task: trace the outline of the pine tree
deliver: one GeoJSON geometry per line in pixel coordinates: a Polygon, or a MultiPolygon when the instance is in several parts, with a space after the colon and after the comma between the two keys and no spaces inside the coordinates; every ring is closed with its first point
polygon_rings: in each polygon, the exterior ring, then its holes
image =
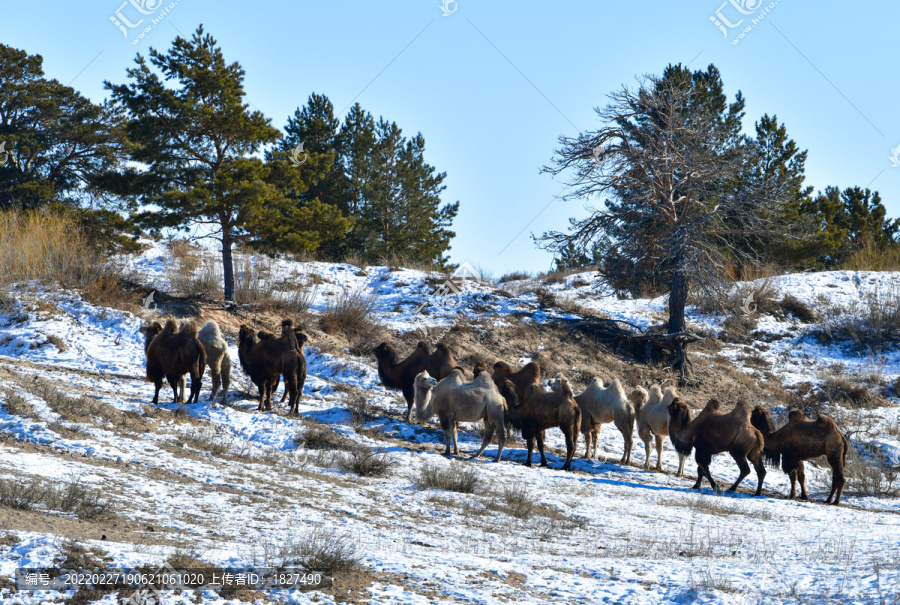
{"type": "Polygon", "coordinates": [[[303,212],[294,201],[308,187],[303,175],[322,170],[319,157],[312,157],[298,168],[283,151],[262,160],[257,153],[280,138],[280,133],[260,111],[251,111],[244,99],[244,69],[237,63],[228,64],[215,40],[200,26],[189,40],[178,36],[167,53],[150,48],[149,61],[138,54],[135,66],[127,71],[130,83],[116,85],[106,82],[114,100],[127,112],[126,130],[131,160],[143,166],[106,176],[105,185],[111,190],[130,197],[137,222],[155,234],[166,228],[187,230],[200,228],[202,236],[216,237],[221,243],[225,300],[234,300],[233,246],[238,241],[257,242],[268,239],[273,243],[310,248],[317,246],[319,237],[308,225],[322,209],[303,212]]]}

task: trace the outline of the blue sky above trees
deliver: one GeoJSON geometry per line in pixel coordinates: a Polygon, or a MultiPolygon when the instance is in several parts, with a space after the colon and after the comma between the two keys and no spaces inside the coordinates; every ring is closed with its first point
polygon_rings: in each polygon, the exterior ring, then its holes
{"type": "Polygon", "coordinates": [[[102,80],[121,83],[137,52],[167,48],[178,33],[189,36],[200,22],[217,39],[229,61],[239,61],[246,70],[247,99],[279,128],[312,91],[326,94],[341,114],[356,100],[372,113],[397,122],[408,136],[420,131],[426,138],[426,161],[448,174],[444,202],[461,201],[450,257],[500,274],[516,269],[539,271],[551,268],[551,255],[535,248],[529,234],[564,228],[568,217],[586,214],[580,203],[553,201],[564,187],[539,169],[550,160],[559,136],[599,127],[593,107],[606,105],[606,95],[641,74],[660,73],[668,63],[685,63],[697,70],[713,62],[720,70],[729,96],[742,89],[747,101],[745,131],[764,113],[776,114],[802,149],[808,149],[807,184],[868,187],[880,191],[890,216],[900,215],[900,167],[893,167],[888,155],[900,144],[900,119],[896,111],[900,88],[892,62],[896,54],[894,27],[900,19],[900,5],[881,3],[875,8],[835,2],[779,2],[736,44],[731,43],[770,3],[746,0],[681,3],[586,2],[451,2],[444,18],[439,0],[374,3],[205,2],[181,0],[135,44],[131,43],[171,2],[134,0],[135,5],[157,9],[144,16],[132,3],[13,3],[5,6],[0,31],[4,43],[44,56],[44,72],[99,102],[105,97],[102,80]],[[714,15],[729,33],[727,38],[709,18],[714,15]],[[128,20],[117,19],[127,35],[109,18],[118,14],[128,20]]]}

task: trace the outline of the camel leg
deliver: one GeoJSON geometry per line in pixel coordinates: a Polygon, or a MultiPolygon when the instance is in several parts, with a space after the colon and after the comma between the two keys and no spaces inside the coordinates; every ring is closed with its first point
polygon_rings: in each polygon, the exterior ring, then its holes
{"type": "Polygon", "coordinates": [[[211,402],[215,397],[221,384],[221,377],[219,373],[214,371],[211,367],[210,371],[212,384],[209,399],[211,402]]]}
{"type": "MultiPolygon", "coordinates": [[[[591,436],[592,442],[593,454],[592,458],[599,459],[598,446],[599,437],[601,433],[602,429],[602,424],[598,423],[599,424],[594,425],[591,436]]],[[[604,462],[606,462],[606,456],[604,456],[604,462]]],[[[564,429],[564,436],[566,433],[564,429]]]]}
{"type": "Polygon", "coordinates": [[[656,471],[662,472],[662,462],[661,455],[663,443],[663,437],[656,434],[655,438],[655,442],[657,457],[656,471]]]}
{"type": "Polygon", "coordinates": [[[701,450],[696,450],[695,455],[695,459],[698,465],[698,478],[696,483],[693,488],[699,490],[701,485],[702,479],[705,476],[708,480],[715,493],[719,493],[719,489],[718,485],[712,477],[709,471],[709,466],[712,456],[706,452],[701,450]]]}
{"type": "Polygon", "coordinates": [[[632,427],[628,426],[627,418],[622,420],[617,419],[615,422],[616,426],[622,435],[624,443],[624,450],[623,455],[620,461],[621,464],[626,464],[630,463],[630,458],[632,446],[632,427]]]}
{"type": "Polygon", "coordinates": [[[750,472],[750,467],[747,460],[746,455],[743,451],[732,451],[731,454],[738,466],[741,473],[735,483],[726,491],[730,493],[735,492],[737,488],[750,472]]]}
{"type": "Polygon", "coordinates": [[[544,431],[539,431],[536,436],[537,440],[537,444],[540,455],[541,460],[540,467],[547,467],[548,465],[545,455],[544,442],[544,431]]]}
{"type": "Polygon", "coordinates": [[[571,471],[571,462],[574,456],[576,447],[577,431],[569,427],[569,431],[563,430],[566,442],[566,449],[567,453],[566,460],[561,470],[571,471]]]}
{"type": "Polygon", "coordinates": [[[414,386],[410,384],[403,387],[402,392],[405,399],[407,403],[407,407],[406,422],[408,423],[412,422],[412,414],[414,399],[414,386]]]}
{"type": "Polygon", "coordinates": [[[183,391],[181,397],[180,399],[178,389],[179,379],[175,377],[171,376],[165,376],[168,382],[173,391],[173,403],[183,403],[183,391]]]}
{"type": "Polygon", "coordinates": [[[258,412],[264,412],[265,395],[267,387],[267,381],[262,381],[257,386],[259,394],[258,412]]]}
{"type": "Polygon", "coordinates": [[[297,377],[295,373],[289,373],[284,376],[285,387],[285,391],[289,396],[289,407],[288,414],[289,416],[296,413],[297,399],[297,377]]]}
{"type": "Polygon", "coordinates": [[[590,430],[583,433],[585,440],[585,451],[583,457],[583,459],[587,460],[593,458],[590,454],[591,446],[591,434],[590,430]]]}
{"type": "Polygon", "coordinates": [[[644,443],[645,449],[645,459],[644,470],[648,472],[650,465],[651,445],[649,437],[648,439],[642,439],[644,443]]]}
{"type": "Polygon", "coordinates": [[[445,436],[445,450],[444,455],[449,457],[451,454],[451,448],[455,443],[455,433],[454,435],[455,423],[447,417],[440,417],[439,422],[445,436]]]}
{"type": "Polygon", "coordinates": [[[753,464],[757,474],[758,483],[755,495],[760,497],[766,473],[762,452],[758,452],[751,461],[753,464]]]}
{"type": "Polygon", "coordinates": [[[684,468],[686,460],[686,454],[678,453],[679,460],[679,464],[677,474],[678,477],[684,477],[684,468]]]}
{"type": "Polygon", "coordinates": [[[485,436],[479,449],[470,459],[477,459],[481,455],[488,445],[493,437],[495,430],[495,426],[485,423],[485,436]]]}
{"type": "Polygon", "coordinates": [[[803,461],[799,461],[796,475],[800,485],[801,491],[801,499],[808,500],[808,495],[806,490],[805,479],[805,470],[803,461]]]}
{"type": "Polygon", "coordinates": [[[527,456],[525,464],[528,468],[532,466],[532,458],[534,447],[534,442],[535,438],[532,434],[532,436],[526,437],[527,451],[527,456]]]}
{"type": "Polygon", "coordinates": [[[502,417],[497,420],[496,424],[496,428],[498,444],[498,451],[494,462],[498,462],[501,460],[501,456],[504,446],[505,446],[506,436],[505,428],[503,423],[503,419],[502,417]]]}
{"type": "Polygon", "coordinates": [[[163,382],[162,378],[160,378],[154,381],[155,393],[152,402],[153,405],[157,405],[159,402],[159,393],[163,386],[163,382]]]}
{"type": "Polygon", "coordinates": [[[827,454],[827,459],[832,469],[832,487],[827,500],[826,504],[832,503],[832,496],[834,496],[833,504],[837,506],[840,502],[841,495],[846,481],[843,470],[843,461],[841,453],[833,449],[827,454]]]}

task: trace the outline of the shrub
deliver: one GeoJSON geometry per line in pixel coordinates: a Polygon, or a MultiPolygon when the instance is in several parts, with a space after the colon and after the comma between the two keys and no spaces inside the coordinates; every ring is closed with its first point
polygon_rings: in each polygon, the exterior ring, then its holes
{"type": "Polygon", "coordinates": [[[512,281],[518,281],[527,280],[531,278],[530,274],[526,272],[519,271],[515,271],[504,275],[499,278],[499,283],[504,283],[512,281]]]}
{"type": "Polygon", "coordinates": [[[270,258],[258,255],[243,255],[238,261],[235,273],[234,296],[236,303],[243,305],[252,305],[275,312],[289,313],[298,315],[307,312],[313,303],[317,290],[315,276],[297,276],[291,279],[278,278],[275,264],[270,258]]]}
{"type": "Polygon", "coordinates": [[[792,315],[798,319],[801,323],[813,323],[816,319],[815,313],[806,303],[789,293],[786,293],[778,304],[782,312],[786,315],[792,315]]]}
{"type": "Polygon", "coordinates": [[[42,503],[44,498],[44,491],[37,480],[33,480],[29,483],[19,480],[0,479],[0,506],[20,510],[31,510],[37,505],[42,503]]]}
{"type": "Polygon", "coordinates": [[[525,519],[531,516],[537,505],[525,484],[519,483],[505,485],[503,496],[508,513],[516,518],[525,519]]]}
{"type": "Polygon", "coordinates": [[[480,477],[474,469],[466,468],[459,464],[444,465],[433,463],[426,463],[421,467],[418,479],[418,483],[421,489],[438,489],[463,493],[475,493],[480,483],[480,477]]]}
{"type": "Polygon", "coordinates": [[[343,289],[340,294],[333,296],[328,302],[319,320],[321,329],[328,334],[342,334],[348,337],[356,337],[377,330],[377,325],[373,319],[377,300],[375,294],[361,290],[351,290],[343,289]]]}
{"type": "Polygon", "coordinates": [[[823,314],[822,318],[811,332],[822,342],[828,344],[835,342],[846,344],[855,352],[878,352],[896,347],[900,340],[900,294],[895,287],[887,291],[873,291],[866,294],[862,301],[853,304],[848,308],[830,307],[823,314]]]}
{"type": "Polygon", "coordinates": [[[310,422],[303,430],[293,438],[298,447],[315,450],[348,450],[353,449],[354,444],[329,427],[318,423],[314,423],[310,422]]]}
{"type": "Polygon", "coordinates": [[[856,447],[851,447],[847,457],[845,472],[847,481],[846,488],[848,493],[859,496],[890,497],[900,497],[900,469],[894,467],[889,459],[882,454],[868,451],[864,457],[856,447]]]}
{"type": "Polygon", "coordinates": [[[344,471],[351,472],[362,477],[382,477],[392,474],[396,461],[396,457],[391,453],[381,450],[355,449],[342,456],[338,464],[339,468],[344,471]]]}
{"type": "Polygon", "coordinates": [[[311,571],[315,571],[331,574],[352,569],[358,567],[361,562],[361,555],[357,543],[349,536],[325,528],[318,528],[303,535],[297,539],[289,540],[284,546],[281,555],[285,566],[297,565],[311,571]]]}

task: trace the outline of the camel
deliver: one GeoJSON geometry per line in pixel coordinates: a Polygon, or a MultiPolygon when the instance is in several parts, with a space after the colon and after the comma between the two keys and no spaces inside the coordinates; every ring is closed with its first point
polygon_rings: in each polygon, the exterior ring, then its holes
{"type": "Polygon", "coordinates": [[[524,400],[526,388],[531,385],[540,383],[541,374],[539,365],[534,362],[530,362],[522,367],[520,370],[514,372],[511,366],[505,362],[501,361],[497,361],[493,367],[493,379],[499,390],[504,380],[509,379],[514,385],[516,389],[516,394],[520,401],[524,400]]]}
{"type": "Polygon", "coordinates": [[[215,398],[219,388],[222,387],[222,403],[226,402],[230,386],[231,362],[227,342],[222,338],[218,323],[210,319],[199,332],[198,338],[206,353],[207,364],[209,368],[212,381],[210,400],[215,398]]]}
{"type": "Polygon", "coordinates": [[[831,490],[825,503],[830,504],[839,505],[841,496],[845,483],[844,468],[850,447],[849,441],[839,430],[834,420],[828,416],[820,414],[815,421],[806,417],[800,410],[794,409],[789,412],[788,423],[776,431],[769,412],[761,406],[756,406],[751,415],[751,422],[762,434],[765,442],[764,452],[767,462],[775,468],[781,463],[782,469],[789,476],[791,484],[790,499],[796,499],[796,483],[799,479],[801,490],[801,499],[808,500],[805,482],[804,460],[825,456],[832,469],[832,481],[831,490]]]}
{"type": "Polygon", "coordinates": [[[158,404],[164,376],[173,390],[173,402],[178,403],[184,400],[184,375],[189,374],[191,378],[191,392],[186,404],[198,402],[203,372],[206,365],[206,353],[197,336],[198,332],[196,324],[190,321],[185,323],[179,328],[174,319],[168,319],[160,330],[158,321],[141,329],[145,337],[146,367],[146,378],[155,384],[155,392],[152,404],[158,404]],[[181,393],[179,398],[179,386],[181,386],[181,393]]]}
{"type": "MultiPolygon", "coordinates": [[[[664,393],[659,385],[654,385],[650,388],[649,397],[642,405],[635,405],[639,437],[643,441],[645,448],[645,459],[644,470],[649,470],[651,453],[651,437],[655,438],[655,444],[657,456],[656,471],[662,472],[662,464],[661,457],[664,438],[669,435],[669,418],[668,405],[678,396],[674,386],[667,387],[664,393]]],[[[677,451],[679,462],[677,477],[683,477],[686,455],[677,451]]]]}
{"type": "Polygon", "coordinates": [[[436,351],[432,353],[427,343],[420,341],[413,352],[404,360],[398,362],[398,355],[393,346],[385,341],[373,349],[373,353],[377,360],[379,377],[386,388],[394,390],[401,390],[408,407],[406,421],[411,423],[414,400],[414,388],[415,377],[423,371],[427,371],[429,375],[439,380],[446,378],[455,367],[456,363],[450,350],[442,343],[438,343],[436,351]]]}
{"type": "Polygon", "coordinates": [[[536,438],[542,466],[547,466],[544,448],[544,429],[559,427],[565,437],[566,445],[566,460],[561,470],[571,470],[571,463],[574,455],[581,423],[581,412],[576,402],[568,381],[561,375],[556,378],[557,391],[548,392],[539,384],[530,385],[525,389],[524,400],[520,402],[515,392],[515,384],[509,380],[504,380],[501,393],[507,400],[507,420],[515,427],[520,430],[527,443],[528,452],[525,465],[532,466],[532,457],[536,438]]]}
{"type": "Polygon", "coordinates": [[[282,322],[282,334],[277,338],[268,338],[258,339],[249,326],[241,325],[238,339],[239,357],[242,367],[259,390],[260,401],[258,411],[272,411],[271,400],[279,374],[284,378],[285,387],[289,394],[289,414],[297,413],[299,405],[299,392],[303,391],[301,379],[305,381],[306,366],[305,358],[298,350],[300,346],[294,330],[293,321],[285,318],[282,322]]]}
{"type": "Polygon", "coordinates": [[[454,455],[459,456],[457,440],[457,423],[462,422],[474,422],[482,419],[485,424],[484,437],[480,448],[471,458],[478,458],[483,452],[496,431],[498,442],[498,449],[495,462],[500,461],[506,438],[505,418],[506,414],[506,402],[487,373],[482,373],[471,382],[467,380],[462,370],[458,368],[438,383],[426,370],[417,375],[415,382],[415,393],[416,415],[419,422],[424,422],[437,415],[445,437],[446,450],[444,455],[449,456],[452,448],[454,455]]]}
{"type": "MultiPolygon", "coordinates": [[[[626,464],[630,462],[635,415],[634,409],[629,394],[628,396],[617,377],[608,386],[604,387],[602,380],[595,377],[585,390],[580,394],[575,396],[575,400],[581,411],[581,432],[585,437],[586,447],[583,459],[594,459],[597,454],[597,444],[603,423],[613,422],[623,436],[625,450],[619,463],[626,464]]],[[[557,390],[556,378],[550,381],[551,390],[557,390]]],[[[635,391],[632,395],[640,396],[640,391],[635,391]]],[[[646,391],[640,390],[646,395],[646,391]]]]}
{"type": "Polygon", "coordinates": [[[745,400],[739,400],[731,412],[724,414],[720,411],[720,403],[712,398],[698,416],[691,421],[689,406],[680,398],[676,398],[667,406],[670,414],[669,435],[676,450],[688,455],[693,447],[698,468],[698,478],[692,489],[700,489],[703,477],[707,478],[716,493],[720,489],[710,474],[709,465],[713,455],[728,451],[740,468],[740,476],[727,491],[734,492],[750,471],[747,459],[751,461],[756,469],[758,480],[755,496],[760,496],[766,471],[762,459],[764,442],[762,433],[750,424],[751,409],[745,400]]]}

